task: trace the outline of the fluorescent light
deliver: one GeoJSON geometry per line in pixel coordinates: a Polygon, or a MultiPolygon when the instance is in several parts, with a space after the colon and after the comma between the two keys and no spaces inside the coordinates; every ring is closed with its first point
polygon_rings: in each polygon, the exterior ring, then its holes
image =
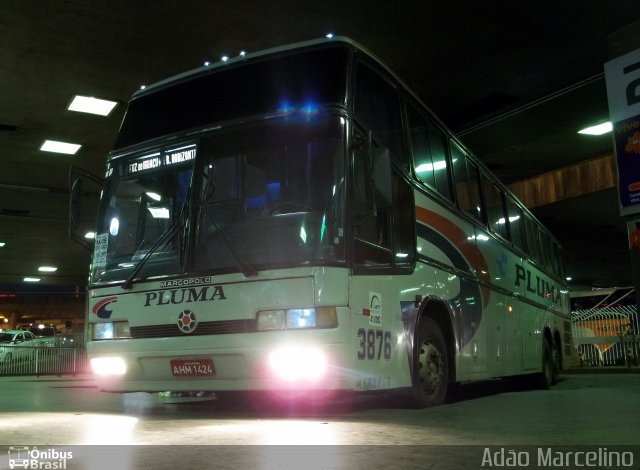
{"type": "Polygon", "coordinates": [[[419,165],[415,168],[416,173],[429,172],[436,171],[445,169],[447,165],[446,166],[446,161],[437,161],[433,163],[426,163],[419,165]]]}
{"type": "Polygon", "coordinates": [[[6,243],[4,242],[0,242],[0,247],[4,247],[6,243]]]}
{"type": "Polygon", "coordinates": [[[605,134],[612,131],[612,122],[606,122],[597,125],[588,127],[578,131],[579,134],[592,135],[596,135],[596,136],[605,134]]]}
{"type": "Polygon", "coordinates": [[[153,218],[157,218],[168,219],[170,218],[170,212],[168,208],[164,207],[152,208],[154,207],[151,207],[147,208],[151,214],[153,218]]]}
{"type": "Polygon", "coordinates": [[[84,238],[89,239],[95,239],[95,232],[87,232],[84,236],[84,238]]]}
{"type": "Polygon", "coordinates": [[[67,109],[71,111],[82,112],[104,116],[108,116],[117,104],[117,102],[89,97],[76,95],[67,109]]]}
{"type": "Polygon", "coordinates": [[[37,269],[41,272],[53,272],[57,271],[58,268],[57,267],[49,266],[42,266],[37,269]]]}
{"type": "Polygon", "coordinates": [[[40,282],[41,279],[40,278],[30,277],[26,277],[22,280],[25,282],[40,282]]]}
{"type": "Polygon", "coordinates": [[[50,140],[45,140],[45,141],[40,148],[41,151],[45,151],[50,152],[68,154],[75,154],[81,147],[82,145],[50,140]]]}
{"type": "Polygon", "coordinates": [[[162,197],[158,194],[153,192],[146,192],[146,195],[150,198],[156,201],[161,201],[162,197]]]}

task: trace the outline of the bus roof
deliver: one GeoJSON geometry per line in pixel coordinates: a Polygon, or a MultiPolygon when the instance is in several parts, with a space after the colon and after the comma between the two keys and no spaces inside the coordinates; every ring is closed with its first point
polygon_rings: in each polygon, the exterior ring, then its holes
{"type": "Polygon", "coordinates": [[[330,38],[327,37],[293,43],[233,57],[229,57],[215,62],[207,62],[203,65],[199,67],[167,78],[146,86],[133,93],[131,100],[154,92],[166,86],[175,84],[175,83],[197,77],[199,75],[208,73],[218,69],[226,68],[232,65],[254,60],[259,58],[307,48],[313,48],[330,44],[342,44],[353,48],[363,52],[370,56],[382,64],[372,53],[362,46],[348,37],[340,36],[333,36],[330,38]]]}

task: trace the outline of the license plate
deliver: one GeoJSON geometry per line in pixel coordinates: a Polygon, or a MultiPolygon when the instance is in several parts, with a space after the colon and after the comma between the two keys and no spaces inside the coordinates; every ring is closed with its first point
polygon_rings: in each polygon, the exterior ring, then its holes
{"type": "Polygon", "coordinates": [[[214,364],[212,359],[206,358],[204,359],[179,359],[171,360],[170,364],[173,376],[180,377],[189,377],[212,376],[215,374],[214,364]]]}

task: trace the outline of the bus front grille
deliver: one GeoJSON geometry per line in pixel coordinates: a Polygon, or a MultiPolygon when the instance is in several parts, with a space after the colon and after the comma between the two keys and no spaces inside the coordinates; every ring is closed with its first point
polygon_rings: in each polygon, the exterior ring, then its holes
{"type": "Polygon", "coordinates": [[[176,324],[130,327],[132,339],[173,337],[227,334],[257,332],[256,319],[245,319],[243,320],[230,320],[203,322],[199,323],[194,331],[190,333],[183,333],[176,324]]]}

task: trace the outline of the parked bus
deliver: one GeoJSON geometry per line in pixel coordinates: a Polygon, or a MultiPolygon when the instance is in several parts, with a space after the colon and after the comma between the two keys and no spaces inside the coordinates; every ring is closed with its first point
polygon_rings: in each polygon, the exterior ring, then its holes
{"type": "MultiPolygon", "coordinates": [[[[568,292],[564,285],[561,246],[534,217],[383,63],[350,39],[337,37],[294,44],[211,64],[144,88],[132,96],[114,147],[108,158],[100,202],[88,293],[88,354],[101,389],[108,391],[394,391],[412,407],[443,403],[453,384],[462,381],[529,374],[543,387],[550,387],[571,356],[568,292]]],[[[73,185],[72,201],[80,200],[82,178],[73,185]]]]}

